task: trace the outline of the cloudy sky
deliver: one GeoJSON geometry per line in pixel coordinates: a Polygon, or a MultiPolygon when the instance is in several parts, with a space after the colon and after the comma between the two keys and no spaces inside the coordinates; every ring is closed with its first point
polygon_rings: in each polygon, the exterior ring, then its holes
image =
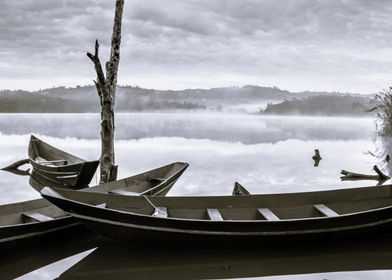
{"type": "MultiPolygon", "coordinates": [[[[392,84],[392,0],[226,0],[125,0],[122,52],[120,64],[119,84],[161,89],[205,88],[223,86],[240,86],[246,84],[255,84],[263,86],[276,86],[293,91],[310,90],[345,91],[365,93],[376,92],[392,84]]],[[[84,53],[93,50],[95,37],[101,41],[101,58],[107,61],[113,20],[114,1],[102,0],[0,0],[0,89],[23,89],[32,90],[62,85],[71,86],[90,84],[95,77],[93,66],[84,53]]]]}

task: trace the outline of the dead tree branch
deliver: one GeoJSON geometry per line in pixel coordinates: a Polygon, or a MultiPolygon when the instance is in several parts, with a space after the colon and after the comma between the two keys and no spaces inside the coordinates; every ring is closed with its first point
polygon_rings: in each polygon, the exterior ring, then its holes
{"type": "Polygon", "coordinates": [[[376,165],[373,168],[373,170],[378,174],[376,175],[370,175],[352,172],[344,170],[341,171],[342,176],[339,178],[343,181],[347,181],[366,180],[375,180],[383,183],[384,182],[390,179],[390,177],[382,173],[376,165]]]}
{"type": "Polygon", "coordinates": [[[97,39],[95,43],[95,50],[94,55],[88,52],[87,55],[93,63],[97,76],[97,80],[94,82],[100,99],[101,109],[101,147],[100,170],[100,183],[103,183],[116,180],[117,174],[117,166],[115,166],[114,143],[114,132],[115,128],[114,115],[114,109],[117,81],[117,75],[120,58],[121,30],[124,0],[116,0],[115,13],[111,45],[111,52],[109,61],[106,64],[106,78],[99,57],[99,44],[97,39]]]}

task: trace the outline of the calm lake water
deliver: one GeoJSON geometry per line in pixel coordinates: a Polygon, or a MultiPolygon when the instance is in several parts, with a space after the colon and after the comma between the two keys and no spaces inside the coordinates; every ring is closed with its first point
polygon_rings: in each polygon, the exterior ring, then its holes
{"type": "MultiPolygon", "coordinates": [[[[273,193],[305,191],[375,185],[373,181],[341,182],[339,178],[341,169],[362,173],[373,174],[372,167],[376,164],[387,174],[388,169],[383,160],[388,149],[376,136],[374,118],[280,117],[233,114],[177,113],[168,114],[142,113],[138,114],[117,114],[116,119],[116,160],[119,167],[119,179],[176,161],[188,162],[190,166],[168,195],[230,195],[235,181],[239,182],[252,193],[273,193]],[[315,149],[319,149],[322,159],[318,167],[314,167],[312,158],[315,149]]],[[[100,151],[99,132],[100,128],[99,115],[93,114],[0,114],[0,167],[26,157],[29,137],[33,134],[53,145],[87,159],[98,159],[100,151]]],[[[241,256],[244,261],[248,258],[244,247],[241,252],[233,252],[211,259],[211,264],[219,263],[219,267],[228,268],[224,278],[238,278],[246,276],[311,273],[285,276],[268,276],[262,279],[391,279],[392,272],[388,270],[371,270],[385,268],[376,264],[368,269],[356,266],[343,269],[350,271],[313,274],[318,271],[284,270],[280,273],[236,274],[223,264],[241,256]]],[[[124,260],[130,260],[136,255],[145,257],[144,264],[148,263],[154,252],[149,255],[139,248],[130,248],[123,252],[116,250],[119,256],[115,257],[108,255],[113,246],[107,245],[90,248],[22,276],[21,279],[54,279],[81,260],[84,268],[90,263],[101,262],[109,258],[117,264],[124,260]]],[[[0,203],[4,204],[41,197],[28,184],[28,178],[1,171],[0,203]]],[[[200,259],[212,253],[199,250],[197,254],[186,251],[181,259],[172,258],[172,262],[166,261],[173,275],[191,266],[196,271],[205,271],[205,274],[194,274],[198,277],[223,278],[207,267],[200,259]],[[187,257],[189,262],[181,264],[187,257]]],[[[142,270],[139,266],[132,271],[140,274],[142,270]]],[[[153,266],[159,275],[164,275],[160,270],[153,266]]],[[[252,251],[253,256],[260,251],[252,251]]],[[[244,269],[253,270],[245,265],[244,269]]],[[[300,264],[306,267],[306,261],[300,264]]],[[[177,279],[185,278],[177,275],[177,279]]],[[[334,271],[329,269],[319,271],[334,271]]],[[[140,275],[136,279],[144,278],[140,275]]]]}

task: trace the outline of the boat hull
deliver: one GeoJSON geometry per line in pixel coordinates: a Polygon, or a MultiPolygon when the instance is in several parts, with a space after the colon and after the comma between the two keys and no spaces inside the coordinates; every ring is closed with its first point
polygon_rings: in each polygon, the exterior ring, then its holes
{"type": "Polygon", "coordinates": [[[220,221],[154,217],[150,215],[143,215],[106,208],[99,207],[63,197],[62,195],[53,195],[43,190],[42,195],[54,204],[78,219],[91,229],[105,236],[118,241],[156,241],[177,242],[186,241],[223,243],[234,242],[277,242],[301,240],[318,240],[336,238],[348,238],[390,231],[392,227],[392,206],[352,214],[333,217],[320,217],[301,219],[290,219],[275,221],[260,220],[220,221]]]}
{"type": "Polygon", "coordinates": [[[65,186],[69,187],[78,188],[83,188],[87,186],[91,181],[94,175],[99,164],[99,161],[89,161],[77,164],[65,166],[57,167],[50,167],[42,165],[30,159],[30,163],[32,166],[34,171],[47,178],[56,182],[59,182],[65,186]]]}
{"type": "MultiPolygon", "coordinates": [[[[0,225],[0,248],[19,246],[42,238],[46,238],[60,232],[67,231],[76,228],[84,227],[79,221],[54,206],[48,201],[44,199],[33,200],[0,206],[0,212],[3,216],[0,217],[12,221],[20,218],[23,212],[27,212],[32,211],[40,213],[49,213],[58,212],[57,217],[52,220],[38,222],[20,223],[11,223],[7,224],[3,222],[4,225],[0,225]],[[53,208],[52,211],[48,211],[49,207],[53,208]]],[[[91,187],[79,191],[92,193],[97,192],[106,193],[117,188],[122,189],[126,189],[135,193],[134,195],[140,195],[144,193],[154,196],[163,196],[169,191],[188,166],[186,163],[173,163],[143,173],[116,181],[91,187]],[[166,178],[165,182],[151,182],[145,179],[149,176],[154,177],[166,178]]],[[[48,184],[48,181],[41,178],[38,176],[30,178],[30,184],[34,183],[34,188],[39,191],[43,186],[48,184]]]]}
{"type": "Polygon", "coordinates": [[[392,223],[385,223],[375,226],[352,230],[339,230],[332,232],[323,231],[311,233],[281,234],[262,235],[252,234],[246,234],[240,235],[232,233],[228,234],[223,234],[208,232],[202,234],[182,231],[174,231],[176,232],[147,229],[144,229],[137,226],[108,223],[81,216],[74,215],[76,218],[91,230],[111,240],[123,242],[144,242],[148,243],[153,242],[161,244],[162,242],[169,243],[186,243],[193,242],[197,243],[226,244],[260,244],[304,242],[319,242],[339,240],[349,240],[367,237],[377,238],[380,233],[391,232],[392,228],[392,223]]]}

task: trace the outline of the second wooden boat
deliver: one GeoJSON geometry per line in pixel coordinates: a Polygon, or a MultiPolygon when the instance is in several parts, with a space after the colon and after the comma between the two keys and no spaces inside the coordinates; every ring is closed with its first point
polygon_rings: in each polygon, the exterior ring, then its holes
{"type": "MultiPolygon", "coordinates": [[[[56,232],[77,226],[81,226],[79,222],[60,209],[44,199],[38,199],[27,201],[4,205],[0,205],[0,247],[15,245],[17,242],[20,246],[22,241],[31,240],[32,238],[41,237],[56,232]]],[[[133,176],[112,182],[95,186],[87,189],[79,190],[88,193],[96,192],[138,196],[141,195],[149,195],[153,196],[164,195],[169,191],[188,166],[187,163],[176,162],[133,176]]],[[[41,185],[37,182],[35,188],[41,185]]]]}
{"type": "Polygon", "coordinates": [[[198,197],[135,197],[117,196],[109,194],[77,192],[76,191],[45,188],[41,191],[42,196],[99,233],[116,240],[127,241],[143,240],[150,241],[154,240],[175,242],[184,241],[233,242],[264,242],[303,239],[307,240],[323,238],[343,237],[366,234],[392,229],[392,185],[385,186],[298,193],[234,196],[198,197]]]}
{"type": "Polygon", "coordinates": [[[86,187],[90,182],[94,175],[99,164],[99,160],[92,161],[88,161],[73,155],[54,147],[32,135],[31,136],[28,148],[28,154],[30,163],[35,171],[50,179],[61,183],[65,186],[80,188],[86,187]]]}

